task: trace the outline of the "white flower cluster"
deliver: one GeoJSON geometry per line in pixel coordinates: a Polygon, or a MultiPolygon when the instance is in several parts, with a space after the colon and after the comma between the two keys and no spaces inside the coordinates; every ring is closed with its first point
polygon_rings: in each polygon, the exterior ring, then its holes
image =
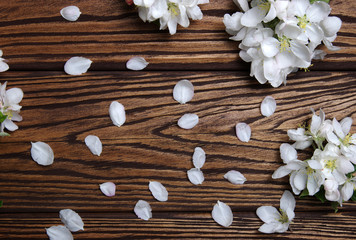
{"type": "Polygon", "coordinates": [[[341,21],[337,16],[329,17],[331,10],[330,5],[322,1],[317,1],[312,4],[307,0],[252,0],[250,3],[246,0],[233,0],[244,12],[237,12],[231,15],[225,14],[223,21],[226,27],[226,31],[232,35],[231,40],[240,41],[239,47],[241,50],[239,54],[242,59],[247,62],[251,62],[250,75],[255,77],[262,84],[269,82],[273,87],[277,87],[286,82],[287,75],[298,70],[298,68],[306,69],[311,66],[312,59],[322,59],[327,54],[323,51],[315,48],[322,43],[330,50],[338,50],[339,48],[332,45],[341,26],[341,21]]]}
{"type": "Polygon", "coordinates": [[[314,111],[310,125],[307,127],[301,127],[292,130],[288,130],[288,135],[291,140],[296,142],[292,145],[284,143],[280,146],[280,155],[285,165],[280,167],[273,173],[272,178],[280,178],[290,174],[290,183],[294,193],[297,194],[315,196],[323,201],[327,200],[338,203],[341,207],[343,201],[347,201],[353,197],[356,186],[356,134],[351,135],[349,132],[352,125],[352,119],[348,116],[341,121],[326,119],[324,113],[321,109],[318,117],[314,111]],[[305,149],[311,146],[315,147],[311,158],[303,161],[298,159],[297,153],[296,149],[305,149]]]}
{"type": "Polygon", "coordinates": [[[160,26],[160,30],[168,28],[171,35],[175,34],[177,29],[178,24],[184,27],[188,27],[190,23],[189,18],[193,20],[198,20],[202,19],[203,15],[198,5],[201,4],[209,3],[209,0],[134,0],[133,2],[138,8],[139,17],[145,22],[148,21],[150,22],[159,21],[160,26]]]}

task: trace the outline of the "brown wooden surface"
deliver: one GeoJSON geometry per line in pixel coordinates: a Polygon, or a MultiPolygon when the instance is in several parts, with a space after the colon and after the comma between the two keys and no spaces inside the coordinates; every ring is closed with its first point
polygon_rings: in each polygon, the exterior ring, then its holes
{"type": "Polygon", "coordinates": [[[356,203],[348,202],[335,214],[330,206],[311,198],[297,199],[296,216],[291,226],[292,230],[282,234],[264,235],[257,231],[262,223],[255,214],[256,209],[263,205],[279,206],[279,200],[284,190],[290,189],[287,178],[276,180],[271,179],[272,172],[280,166],[279,145],[288,141],[287,130],[310,118],[310,108],[323,109],[328,117],[340,119],[350,115],[355,121],[351,131],[356,133],[355,6],[353,0],[333,0],[331,4],[333,8],[332,15],[337,15],[344,21],[335,45],[342,47],[341,51],[330,53],[323,61],[315,62],[311,72],[300,72],[290,75],[286,86],[275,88],[260,84],[249,76],[249,65],[238,59],[237,42],[229,41],[222,22],[223,15],[238,10],[230,0],[215,1],[203,6],[204,20],[193,21],[188,29],[179,28],[176,35],[170,36],[167,31],[158,31],[157,25],[144,23],[138,18],[136,10],[128,7],[121,0],[96,1],[92,0],[71,2],[46,0],[28,1],[0,1],[0,46],[10,66],[10,71],[0,74],[0,82],[8,81],[8,87],[21,87],[24,92],[21,115],[25,119],[18,124],[20,128],[9,137],[0,138],[0,198],[5,204],[0,210],[0,239],[47,239],[45,228],[61,224],[58,213],[61,209],[70,208],[82,215],[86,231],[73,234],[75,239],[283,239],[353,239],[356,231],[356,203]],[[191,156],[198,145],[206,151],[207,160],[203,168],[205,182],[199,186],[191,185],[185,173],[192,167],[191,156]],[[45,167],[37,165],[30,157],[31,142],[45,141],[54,149],[55,161],[53,165],[45,167]],[[77,55],[88,57],[94,61],[88,73],[80,76],[69,76],[62,71],[65,60],[77,55]],[[229,204],[234,213],[234,221],[231,227],[223,228],[212,220],[210,213],[217,199],[229,204]],[[172,90],[176,82],[182,79],[189,79],[195,87],[195,97],[186,105],[179,104],[172,99],[172,90]],[[126,107],[127,121],[121,128],[113,126],[108,114],[108,107],[115,99],[126,107]],[[148,181],[160,181],[169,191],[169,199],[166,203],[154,200],[148,189],[148,181]],[[138,199],[148,200],[153,210],[153,218],[146,222],[136,218],[133,208],[138,199]],[[103,151],[101,157],[93,156],[84,144],[84,137],[93,133],[102,139],[103,151]],[[234,125],[242,120],[252,127],[252,137],[249,143],[239,142],[235,136],[234,125]],[[277,100],[277,111],[270,118],[262,117],[259,109],[261,101],[269,94],[277,100]],[[146,70],[137,72],[124,70],[126,61],[136,55],[145,57],[150,63],[146,70]],[[180,129],[175,123],[186,112],[196,113],[200,118],[199,124],[191,130],[180,129]],[[77,5],[83,13],[77,22],[67,22],[58,14],[61,8],[72,4],[77,5]],[[232,185],[222,177],[230,169],[240,170],[248,179],[244,185],[232,185]],[[99,184],[110,180],[117,184],[117,196],[110,198],[106,197],[99,191],[99,184]]]}

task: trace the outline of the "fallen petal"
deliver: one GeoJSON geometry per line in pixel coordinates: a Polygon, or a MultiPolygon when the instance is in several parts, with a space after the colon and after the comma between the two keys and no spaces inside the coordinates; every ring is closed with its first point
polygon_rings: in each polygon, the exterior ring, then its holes
{"type": "Polygon", "coordinates": [[[87,71],[91,65],[92,61],[89,59],[82,57],[72,57],[66,62],[64,66],[64,70],[67,74],[72,75],[80,75],[87,72],[87,71]]]}
{"type": "Polygon", "coordinates": [[[60,13],[62,16],[64,18],[69,21],[76,21],[79,17],[81,14],[80,9],[76,6],[69,6],[62,9],[61,9],[60,13]]]}
{"type": "Polygon", "coordinates": [[[199,121],[199,117],[195,114],[184,114],[178,121],[178,126],[184,129],[191,129],[197,125],[199,121]]]}
{"type": "Polygon", "coordinates": [[[203,167],[204,163],[205,163],[206,157],[205,151],[201,148],[200,147],[196,147],[193,155],[193,166],[194,164],[195,168],[197,168],[199,169],[203,167]]]}
{"type": "Polygon", "coordinates": [[[164,186],[159,182],[155,181],[150,181],[149,184],[149,189],[156,200],[161,201],[167,201],[168,199],[168,192],[164,186]]]}
{"type": "Polygon", "coordinates": [[[54,161],[54,155],[53,151],[49,145],[43,142],[34,142],[36,143],[31,142],[32,145],[31,150],[31,155],[32,159],[40,165],[47,166],[47,165],[51,165],[54,161]]]}
{"type": "Polygon", "coordinates": [[[64,209],[59,212],[60,219],[71,232],[76,232],[80,230],[84,230],[84,224],[79,214],[74,211],[70,209],[64,209]]]}
{"type": "Polygon", "coordinates": [[[131,70],[136,70],[134,71],[143,70],[149,64],[143,57],[133,57],[126,63],[126,67],[131,70]]]}
{"type": "Polygon", "coordinates": [[[102,151],[102,144],[99,138],[100,137],[98,137],[94,135],[89,135],[85,138],[85,142],[87,146],[94,155],[100,156],[100,155],[102,151]]]}
{"type": "Polygon", "coordinates": [[[110,117],[114,125],[118,126],[119,127],[125,123],[126,119],[125,111],[124,106],[120,103],[116,101],[114,101],[110,104],[109,111],[110,117]]]}
{"type": "Polygon", "coordinates": [[[193,98],[194,94],[194,89],[193,85],[190,81],[186,80],[180,80],[175,86],[173,90],[173,98],[177,101],[182,104],[184,104],[188,102],[193,98]]]}
{"type": "Polygon", "coordinates": [[[143,200],[139,200],[136,204],[134,208],[134,211],[135,213],[139,218],[147,221],[148,220],[151,218],[152,218],[152,210],[149,203],[143,200]]]}
{"type": "Polygon", "coordinates": [[[227,172],[224,176],[224,178],[231,182],[233,184],[245,184],[243,183],[247,180],[246,179],[243,174],[242,175],[239,171],[233,170],[231,170],[227,172]]]}
{"type": "Polygon", "coordinates": [[[233,214],[230,207],[226,204],[220,201],[216,201],[218,202],[214,205],[212,212],[212,216],[215,222],[216,222],[222,226],[227,227],[228,227],[232,224],[233,218],[233,214]]]}
{"type": "Polygon", "coordinates": [[[270,96],[266,96],[268,97],[265,97],[261,104],[261,111],[262,115],[268,117],[272,115],[275,112],[276,108],[276,102],[274,98],[270,96]]]}
{"type": "Polygon", "coordinates": [[[236,130],[236,134],[239,140],[243,142],[248,142],[250,140],[251,134],[251,130],[250,126],[245,123],[238,123],[235,128],[236,130]]]}
{"type": "Polygon", "coordinates": [[[196,168],[193,168],[189,170],[188,169],[187,173],[189,181],[193,184],[196,185],[202,184],[204,181],[204,177],[203,173],[200,169],[196,168]]]}
{"type": "Polygon", "coordinates": [[[46,229],[46,232],[50,240],[73,240],[73,237],[71,233],[65,226],[61,225],[57,226],[53,226],[49,228],[46,229]]]}
{"type": "Polygon", "coordinates": [[[104,183],[99,185],[100,187],[100,189],[104,195],[110,197],[115,196],[116,186],[113,182],[106,182],[104,183]]]}

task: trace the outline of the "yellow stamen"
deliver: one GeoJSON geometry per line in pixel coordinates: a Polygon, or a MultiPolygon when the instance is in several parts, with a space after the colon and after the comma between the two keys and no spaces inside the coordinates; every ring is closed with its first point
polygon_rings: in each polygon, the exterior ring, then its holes
{"type": "Polygon", "coordinates": [[[333,160],[328,160],[325,165],[326,168],[332,170],[330,171],[334,171],[336,168],[336,160],[335,159],[333,160]]]}
{"type": "Polygon", "coordinates": [[[282,223],[282,224],[290,222],[289,221],[289,219],[286,213],[287,212],[284,212],[281,208],[280,210],[281,214],[280,215],[280,219],[277,220],[282,223]]]}
{"type": "Polygon", "coordinates": [[[178,16],[179,14],[179,9],[177,5],[177,4],[170,2],[168,4],[168,9],[171,13],[173,15],[178,16]]]}
{"type": "Polygon", "coordinates": [[[281,37],[278,37],[278,39],[280,43],[280,52],[286,51],[287,49],[289,52],[290,44],[290,39],[289,39],[285,36],[281,37]]]}
{"type": "Polygon", "coordinates": [[[302,16],[304,17],[297,17],[299,21],[298,22],[298,26],[303,29],[304,29],[308,26],[306,25],[309,25],[309,22],[306,15],[302,16]]]}

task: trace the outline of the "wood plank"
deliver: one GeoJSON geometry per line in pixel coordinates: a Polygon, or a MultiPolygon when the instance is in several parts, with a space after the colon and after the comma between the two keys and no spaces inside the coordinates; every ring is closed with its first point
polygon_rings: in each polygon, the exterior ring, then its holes
{"type": "MultiPolygon", "coordinates": [[[[0,159],[7,159],[0,162],[0,199],[4,200],[3,212],[26,212],[49,211],[68,207],[84,211],[126,211],[139,199],[150,201],[155,208],[159,206],[162,211],[207,211],[217,199],[229,203],[238,211],[255,209],[262,204],[278,204],[281,195],[288,187],[288,179],[272,180],[270,175],[282,164],[279,155],[279,144],[288,141],[286,131],[309,119],[311,115],[310,108],[323,109],[329,119],[335,116],[339,120],[347,116],[356,118],[355,72],[301,72],[294,75],[285,87],[275,88],[260,85],[244,72],[97,72],[75,77],[65,75],[61,72],[6,72],[1,75],[1,81],[8,80],[8,87],[21,87],[25,94],[21,113],[25,120],[19,123],[20,128],[9,137],[1,138],[0,159]],[[192,167],[191,157],[196,146],[204,147],[208,160],[203,168],[206,180],[202,186],[194,186],[187,180],[186,171],[192,167]],[[47,167],[37,165],[30,157],[31,141],[45,141],[51,145],[55,153],[55,163],[47,167]],[[190,79],[195,87],[195,96],[190,103],[182,106],[172,99],[172,90],[175,83],[184,78],[190,79]],[[108,115],[108,106],[113,99],[123,103],[127,111],[127,122],[120,128],[114,127],[108,115]],[[162,203],[154,201],[148,189],[148,182],[153,180],[160,181],[166,186],[170,194],[168,202],[162,203]],[[200,116],[200,123],[190,131],[177,128],[176,122],[185,112],[193,112],[200,116]],[[95,134],[101,138],[104,150],[100,157],[93,156],[86,147],[83,141],[88,134],[95,134]],[[252,137],[250,143],[243,143],[237,140],[234,130],[235,124],[241,121],[249,123],[252,129],[252,137]],[[277,101],[277,112],[269,118],[261,116],[259,108],[261,102],[266,95],[272,95],[277,101]],[[248,182],[241,186],[232,185],[222,177],[230,169],[240,170],[246,177],[248,182]],[[103,197],[97,185],[107,181],[113,181],[118,185],[117,196],[112,198],[103,197]]],[[[297,199],[298,210],[329,211],[330,205],[323,205],[312,199],[297,199]]],[[[350,211],[356,208],[356,204],[348,203],[343,207],[350,211]]],[[[356,130],[354,123],[352,133],[356,130]]]]}
{"type": "MultiPolygon", "coordinates": [[[[65,2],[52,0],[39,0],[30,2],[21,0],[0,1],[0,34],[1,40],[0,47],[4,52],[4,57],[8,60],[12,70],[62,70],[65,62],[72,56],[84,56],[94,61],[90,70],[123,70],[127,60],[136,55],[144,56],[150,63],[147,70],[245,70],[249,70],[249,64],[242,62],[238,55],[238,43],[228,39],[229,35],[225,32],[222,20],[225,13],[233,13],[238,10],[231,0],[212,1],[208,4],[201,6],[205,17],[200,21],[193,21],[188,29],[179,28],[177,35],[171,36],[165,31],[159,31],[155,24],[144,23],[139,19],[136,9],[128,7],[123,0],[107,0],[99,3],[95,0],[79,1],[75,3],[83,13],[78,22],[68,22],[59,15],[59,10],[69,4],[65,2]]],[[[344,21],[335,45],[343,48],[337,52],[329,52],[324,61],[314,61],[312,69],[319,70],[354,70],[356,59],[356,31],[354,27],[355,17],[355,10],[354,0],[334,0],[330,2],[333,9],[332,14],[338,16],[344,21]]]]}
{"type": "MultiPolygon", "coordinates": [[[[153,218],[148,221],[137,219],[133,212],[131,213],[114,212],[110,213],[80,213],[85,224],[84,231],[73,233],[74,239],[190,239],[234,239],[238,238],[245,239],[353,239],[356,229],[355,225],[356,217],[355,212],[351,212],[347,211],[338,213],[304,212],[296,212],[296,216],[293,222],[290,226],[292,230],[282,234],[263,234],[257,231],[262,224],[254,212],[246,212],[234,211],[234,220],[232,225],[228,228],[221,227],[215,223],[211,217],[210,213],[188,212],[177,213],[157,212],[153,211],[153,218]]],[[[32,239],[34,240],[47,238],[45,228],[62,224],[57,213],[35,214],[29,214],[18,213],[14,214],[1,214],[0,223],[0,239],[32,239]]]]}

